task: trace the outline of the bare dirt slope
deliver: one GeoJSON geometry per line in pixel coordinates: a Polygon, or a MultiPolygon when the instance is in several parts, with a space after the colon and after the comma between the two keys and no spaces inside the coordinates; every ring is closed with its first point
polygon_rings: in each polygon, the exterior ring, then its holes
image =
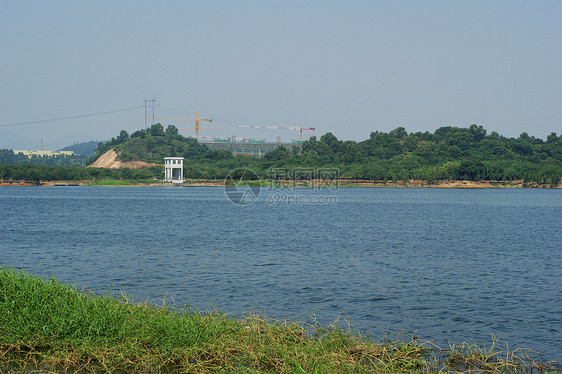
{"type": "Polygon", "coordinates": [[[98,168],[106,168],[117,169],[123,167],[134,169],[145,168],[143,167],[160,166],[157,164],[144,162],[142,161],[121,161],[117,160],[118,154],[112,149],[111,149],[102,155],[93,163],[87,166],[89,167],[98,168]]]}

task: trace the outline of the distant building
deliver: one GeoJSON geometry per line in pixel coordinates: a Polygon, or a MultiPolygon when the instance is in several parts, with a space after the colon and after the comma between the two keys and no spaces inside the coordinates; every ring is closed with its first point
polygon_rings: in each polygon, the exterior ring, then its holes
{"type": "Polygon", "coordinates": [[[182,183],[184,182],[183,169],[183,165],[184,157],[165,157],[164,160],[165,173],[164,182],[176,182],[182,183]]]}
{"type": "Polygon", "coordinates": [[[49,150],[13,150],[14,154],[23,154],[29,157],[30,158],[33,156],[43,157],[44,156],[62,156],[60,155],[72,156],[76,154],[72,151],[61,151],[53,152],[49,150]]]}
{"type": "Polygon", "coordinates": [[[274,150],[281,146],[283,146],[289,150],[295,149],[299,154],[302,150],[302,146],[303,140],[295,140],[291,143],[286,143],[276,142],[278,143],[267,142],[263,139],[248,139],[248,141],[238,142],[233,141],[229,138],[215,138],[214,141],[205,141],[201,143],[204,144],[210,149],[217,150],[225,150],[230,152],[234,155],[244,155],[257,157],[261,157],[266,153],[274,150]]]}

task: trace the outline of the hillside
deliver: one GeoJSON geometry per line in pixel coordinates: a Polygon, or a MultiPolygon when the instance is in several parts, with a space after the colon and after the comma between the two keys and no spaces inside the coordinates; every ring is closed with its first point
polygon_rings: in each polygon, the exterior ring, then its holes
{"type": "Polygon", "coordinates": [[[87,157],[91,157],[95,154],[95,150],[98,144],[98,142],[94,140],[91,141],[78,143],[77,143],[67,146],[58,150],[59,151],[73,151],[75,154],[80,155],[87,157]]]}
{"type": "Polygon", "coordinates": [[[114,152],[103,156],[112,162],[140,161],[152,164],[162,164],[165,156],[181,156],[185,158],[184,173],[189,178],[223,179],[233,170],[239,168],[250,168],[261,178],[279,178],[277,171],[284,170],[286,178],[314,178],[313,174],[304,175],[298,170],[318,171],[324,169],[336,170],[340,178],[345,179],[403,182],[408,183],[413,180],[434,184],[438,181],[518,181],[527,185],[532,182],[554,186],[559,184],[562,178],[562,137],[552,132],[545,140],[523,133],[517,138],[506,138],[495,132],[489,133],[481,126],[474,125],[464,128],[449,126],[439,128],[432,133],[426,132],[409,133],[401,126],[387,133],[375,131],[371,133],[369,138],[359,142],[339,139],[331,133],[324,134],[319,139],[314,136],[304,142],[300,153],[281,147],[258,158],[238,156],[234,157],[229,152],[211,150],[194,139],[180,136],[174,126],[170,126],[164,131],[161,125],[153,125],[150,129],[137,131],[129,136],[125,130],[108,142],[99,144],[93,162],[110,150],[114,152]]]}
{"type": "Polygon", "coordinates": [[[110,150],[101,155],[98,159],[87,167],[117,169],[122,167],[126,167],[132,169],[137,169],[150,167],[159,165],[154,163],[149,163],[142,161],[122,161],[118,160],[118,155],[112,148],[110,150]]]}
{"type": "Polygon", "coordinates": [[[148,130],[138,130],[130,135],[123,129],[118,136],[105,143],[100,142],[97,147],[95,155],[88,161],[91,167],[109,167],[107,166],[94,166],[97,165],[122,165],[114,167],[130,167],[135,164],[125,164],[132,161],[148,163],[152,165],[164,163],[164,157],[183,157],[187,159],[207,159],[228,158],[232,157],[229,152],[209,150],[205,145],[198,143],[196,139],[183,137],[173,125],[168,126],[164,132],[162,125],[156,124],[151,126],[148,130]],[[108,153],[111,149],[113,153],[108,153]],[[120,161],[122,164],[115,163],[120,161]]]}

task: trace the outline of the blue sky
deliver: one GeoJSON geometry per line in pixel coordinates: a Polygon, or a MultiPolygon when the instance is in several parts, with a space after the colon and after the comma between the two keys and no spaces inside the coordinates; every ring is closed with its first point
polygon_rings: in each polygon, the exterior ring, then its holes
{"type": "MultiPolygon", "coordinates": [[[[562,2],[558,1],[471,1],[236,1],[1,1],[0,11],[0,147],[38,149],[42,137],[47,150],[77,141],[109,139],[123,129],[131,132],[144,127],[144,122],[133,118],[144,116],[143,99],[157,98],[156,117],[193,117],[196,111],[205,117],[211,116],[224,130],[201,130],[203,136],[237,136],[290,140],[299,136],[295,131],[238,128],[238,125],[315,127],[317,136],[332,130],[340,139],[363,140],[373,131],[389,131],[401,125],[409,131],[431,131],[446,125],[464,127],[474,123],[501,134],[517,137],[522,131],[544,139],[551,132],[562,132],[562,2]],[[4,125],[132,108],[137,109],[96,116],[15,126],[4,125]]],[[[192,127],[189,123],[166,121],[181,127],[192,127]]]]}

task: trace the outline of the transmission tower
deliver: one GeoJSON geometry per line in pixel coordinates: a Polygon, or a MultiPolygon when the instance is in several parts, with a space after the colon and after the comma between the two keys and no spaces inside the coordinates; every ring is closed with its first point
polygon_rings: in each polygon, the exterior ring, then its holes
{"type": "Polygon", "coordinates": [[[148,116],[147,112],[148,108],[148,103],[151,102],[152,104],[152,121],[151,125],[154,124],[155,105],[155,98],[151,99],[144,99],[144,104],[145,114],[144,118],[145,120],[145,130],[147,130],[147,122],[148,116]]]}

